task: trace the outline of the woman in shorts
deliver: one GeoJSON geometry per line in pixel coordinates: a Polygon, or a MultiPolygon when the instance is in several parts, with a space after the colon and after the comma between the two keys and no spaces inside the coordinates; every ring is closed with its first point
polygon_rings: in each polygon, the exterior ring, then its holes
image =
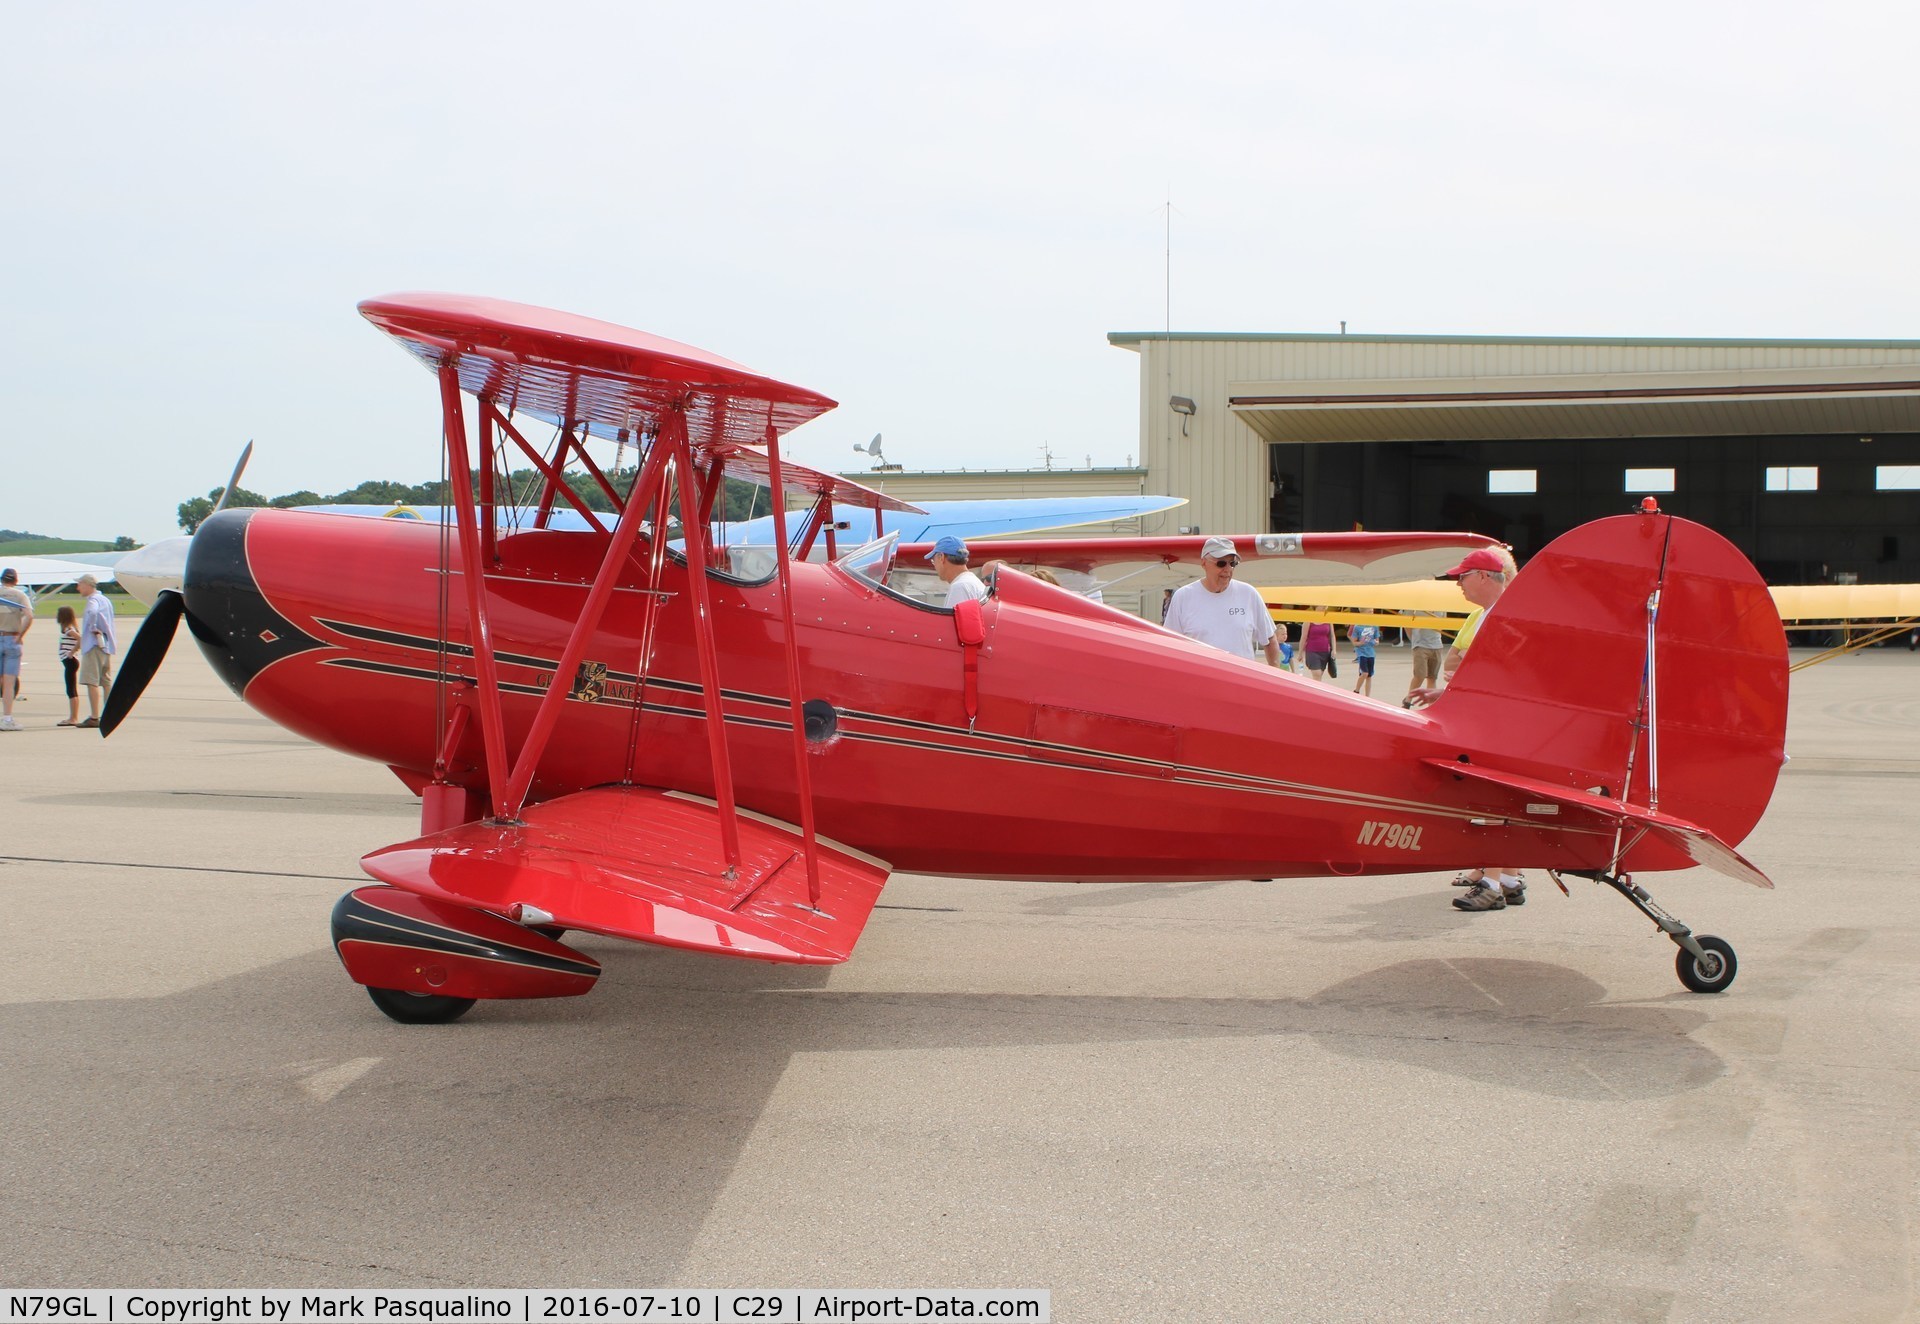
{"type": "Polygon", "coordinates": [[[1334,636],[1332,624],[1324,622],[1317,622],[1307,625],[1303,639],[1303,648],[1306,668],[1315,681],[1322,680],[1330,665],[1334,644],[1334,636]]]}

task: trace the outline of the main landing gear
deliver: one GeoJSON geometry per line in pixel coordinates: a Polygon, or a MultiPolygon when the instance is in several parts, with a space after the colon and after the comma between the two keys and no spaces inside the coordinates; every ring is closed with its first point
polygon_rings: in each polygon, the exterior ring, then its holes
{"type": "Polygon", "coordinates": [[[556,925],[528,926],[479,908],[381,885],[363,886],[343,896],[332,912],[334,946],[349,976],[364,987],[376,1008],[395,1021],[411,1025],[447,1024],[466,1014],[478,999],[520,999],[577,996],[590,990],[601,971],[597,961],[554,940],[566,930],[556,925]]]}
{"type": "Polygon", "coordinates": [[[456,1020],[475,1005],[477,999],[452,997],[436,994],[418,993],[368,986],[366,991],[376,1007],[393,1020],[406,1024],[445,1024],[456,1020]]]}
{"type": "Polygon", "coordinates": [[[1733,982],[1738,968],[1736,954],[1728,942],[1714,935],[1698,935],[1655,903],[1646,889],[1634,883],[1630,874],[1615,875],[1600,871],[1570,870],[1548,871],[1565,891],[1560,879],[1563,872],[1609,885],[1649,918],[1679,949],[1676,960],[1677,975],[1684,986],[1695,993],[1717,993],[1725,991],[1733,982]]]}

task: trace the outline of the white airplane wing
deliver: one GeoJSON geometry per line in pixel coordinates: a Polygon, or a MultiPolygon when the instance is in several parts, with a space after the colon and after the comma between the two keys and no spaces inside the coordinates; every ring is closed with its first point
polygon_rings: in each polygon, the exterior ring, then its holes
{"type": "Polygon", "coordinates": [[[0,568],[11,568],[16,574],[20,585],[35,590],[53,589],[74,583],[83,575],[92,574],[99,583],[106,584],[115,581],[115,566],[123,553],[104,554],[104,559],[92,554],[83,554],[71,557],[53,556],[0,556],[0,568]]]}

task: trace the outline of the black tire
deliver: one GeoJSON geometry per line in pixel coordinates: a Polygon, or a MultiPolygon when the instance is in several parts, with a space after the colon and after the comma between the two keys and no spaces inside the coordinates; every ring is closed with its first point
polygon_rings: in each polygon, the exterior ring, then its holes
{"type": "Polygon", "coordinates": [[[367,986],[366,991],[376,1007],[391,1019],[404,1024],[445,1024],[458,1019],[475,1005],[475,999],[413,993],[367,986]]]}
{"type": "Polygon", "coordinates": [[[1708,956],[1705,962],[1683,948],[1677,954],[1676,969],[1681,982],[1690,990],[1697,993],[1720,993],[1731,985],[1737,972],[1737,961],[1734,950],[1724,939],[1710,935],[1697,935],[1696,940],[1708,956]]]}

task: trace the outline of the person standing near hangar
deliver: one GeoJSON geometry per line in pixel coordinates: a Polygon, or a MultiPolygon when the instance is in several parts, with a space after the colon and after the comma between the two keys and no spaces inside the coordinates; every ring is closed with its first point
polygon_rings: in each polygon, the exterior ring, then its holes
{"type": "Polygon", "coordinates": [[[1233,577],[1240,560],[1232,541],[1218,536],[1208,538],[1202,548],[1203,578],[1174,591],[1163,620],[1166,627],[1195,640],[1251,660],[1263,655],[1268,665],[1277,666],[1280,653],[1274,624],[1265,602],[1257,590],[1233,577]]]}
{"type": "MultiPolygon", "coordinates": [[[[1456,636],[1442,668],[1443,679],[1450,680],[1464,659],[1488,610],[1496,604],[1516,570],[1511,556],[1487,547],[1473,550],[1441,578],[1453,579],[1474,610],[1456,636]]],[[[1525,904],[1526,890],[1523,873],[1517,868],[1487,866],[1463,872],[1454,881],[1454,885],[1468,888],[1464,895],[1453,900],[1454,909],[1470,912],[1497,910],[1525,904]]],[[[1431,689],[1409,696],[1411,706],[1426,707],[1440,691],[1431,689]]]]}

